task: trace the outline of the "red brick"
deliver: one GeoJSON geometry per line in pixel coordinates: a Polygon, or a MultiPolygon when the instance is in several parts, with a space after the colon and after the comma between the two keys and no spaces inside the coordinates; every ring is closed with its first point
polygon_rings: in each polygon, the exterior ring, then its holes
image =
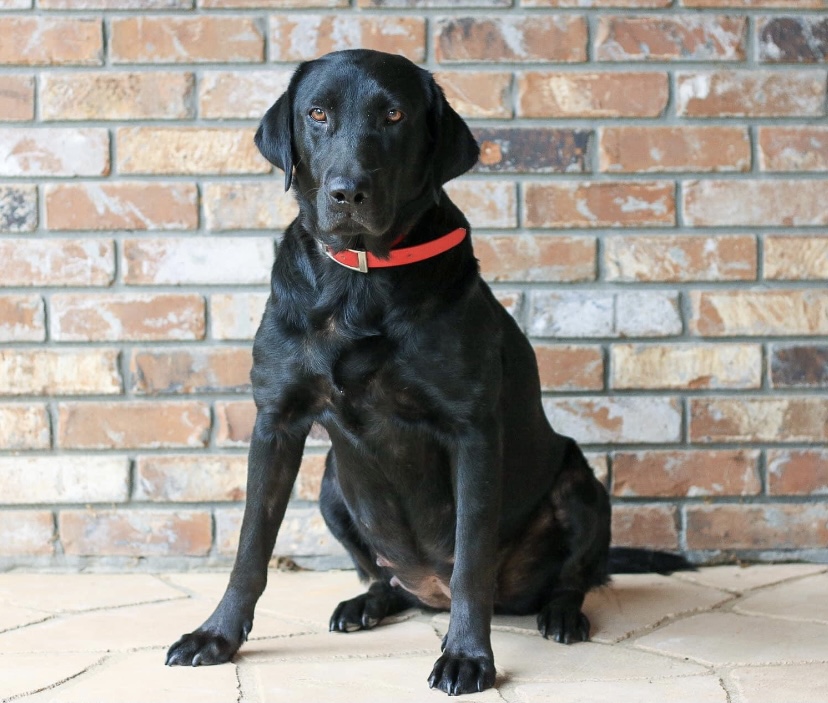
{"type": "Polygon", "coordinates": [[[697,442],[828,442],[828,398],[815,396],[793,397],[776,396],[770,397],[743,396],[738,398],[691,398],[690,440],[697,442]]]}
{"type": "Polygon", "coordinates": [[[161,10],[184,9],[191,9],[193,5],[193,0],[38,0],[38,7],[43,9],[62,10],[141,10],[156,9],[161,10]]]}
{"type": "Polygon", "coordinates": [[[780,345],[774,344],[771,348],[770,368],[771,372],[771,385],[775,388],[828,388],[828,344],[802,344],[780,345]]]}
{"type": "Polygon", "coordinates": [[[247,457],[242,455],[182,455],[141,456],[136,461],[135,500],[157,502],[192,502],[237,501],[244,500],[246,492],[247,457]]]}
{"type": "Polygon", "coordinates": [[[9,185],[0,185],[0,232],[30,232],[36,229],[38,221],[37,208],[37,187],[33,185],[11,184],[9,185]]]}
{"type": "Polygon", "coordinates": [[[771,8],[812,9],[821,9],[825,7],[825,0],[680,0],[681,4],[686,7],[703,8],[739,8],[758,9],[771,8]]]}
{"type": "Polygon", "coordinates": [[[133,351],[131,361],[132,387],[133,393],[150,395],[167,394],[218,393],[250,392],[250,372],[252,364],[252,354],[249,348],[220,347],[194,350],[133,351]]]}
{"type": "Polygon", "coordinates": [[[283,181],[279,179],[266,181],[242,181],[234,183],[204,183],[202,197],[204,206],[206,226],[210,230],[217,231],[258,229],[271,230],[281,230],[287,227],[298,214],[298,207],[292,193],[284,193],[283,181]]]}
{"type": "Polygon", "coordinates": [[[594,346],[556,345],[538,343],[534,345],[542,391],[565,391],[602,390],[604,386],[604,362],[601,348],[594,346]]]}
{"type": "Polygon", "coordinates": [[[113,63],[203,63],[207,62],[238,63],[262,62],[264,58],[264,35],[258,22],[254,18],[226,16],[167,16],[115,18],[111,20],[110,54],[113,63]]]}
{"type": "Polygon", "coordinates": [[[676,111],[679,116],[694,117],[796,117],[821,116],[825,115],[826,85],[825,71],[739,71],[720,71],[676,72],[676,111]]]}
{"type": "Polygon", "coordinates": [[[528,173],[576,173],[590,170],[588,153],[592,150],[593,133],[589,130],[534,128],[488,128],[472,130],[480,148],[480,156],[474,171],[480,173],[505,172],[528,173]]]}
{"type": "Polygon", "coordinates": [[[325,469],[326,454],[307,454],[303,456],[294,490],[295,497],[301,500],[318,501],[320,492],[322,479],[325,469]]]}
{"type": "Polygon", "coordinates": [[[52,230],[190,230],[198,228],[198,194],[195,184],[166,182],[120,182],[109,182],[61,184],[49,184],[45,185],[46,215],[46,226],[52,230]]]}
{"type": "Polygon", "coordinates": [[[198,93],[199,115],[205,119],[259,119],[265,112],[287,88],[293,70],[272,68],[267,70],[243,71],[207,71],[201,74],[198,93]]]}
{"type": "Polygon", "coordinates": [[[649,505],[634,505],[614,504],[612,514],[612,544],[618,546],[673,550],[678,549],[678,516],[675,506],[649,505]]]}
{"type": "Polygon", "coordinates": [[[604,239],[605,279],[613,281],[669,282],[741,280],[755,280],[757,276],[757,249],[755,237],[748,235],[707,236],[703,235],[660,235],[646,236],[633,235],[608,237],[604,239]]]}
{"type": "Polygon", "coordinates": [[[521,117],[585,118],[608,117],[659,117],[666,108],[668,99],[668,78],[666,73],[654,72],[551,73],[547,72],[526,72],[519,75],[518,94],[518,112],[521,117]]]}
{"type": "Polygon", "coordinates": [[[596,59],[600,61],[630,61],[641,60],[664,61],[744,61],[746,50],[747,18],[709,15],[676,15],[643,17],[621,16],[617,17],[607,16],[600,17],[594,42],[596,59]]]}
{"type": "Polygon", "coordinates": [[[90,503],[101,502],[110,503],[125,502],[128,498],[129,460],[123,456],[66,455],[62,456],[51,455],[31,457],[0,457],[0,475],[4,489],[2,502],[13,504],[40,503],[90,503]]]}
{"type": "Polygon", "coordinates": [[[688,181],[683,184],[684,196],[683,203],[686,225],[695,227],[754,226],[758,227],[781,226],[787,227],[828,225],[828,209],[822,205],[828,201],[828,179],[818,180],[775,180],[720,180],[688,181]]]}
{"type": "Polygon", "coordinates": [[[21,127],[5,128],[0,127],[0,177],[25,177],[48,176],[64,177],[108,175],[110,169],[109,156],[109,136],[106,130],[95,128],[25,128],[21,127]]]}
{"type": "Polygon", "coordinates": [[[828,542],[828,505],[786,504],[765,505],[693,505],[687,507],[687,544],[690,549],[799,549],[810,548],[823,549],[828,542]]]}
{"type": "Polygon", "coordinates": [[[45,324],[44,305],[41,297],[36,295],[12,295],[4,296],[0,295],[0,342],[45,341],[45,324]]]}
{"type": "Polygon", "coordinates": [[[759,166],[764,171],[804,171],[809,172],[828,171],[828,127],[815,126],[799,127],[775,127],[758,127],[759,166]]]}
{"type": "Polygon", "coordinates": [[[613,495],[624,497],[691,497],[733,495],[758,495],[762,489],[759,471],[759,450],[735,450],[618,452],[613,455],[612,463],[613,481],[613,495]]]}
{"type": "Polygon", "coordinates": [[[522,291],[514,291],[498,289],[493,292],[496,299],[509,314],[518,321],[519,325],[523,323],[519,320],[519,316],[523,308],[524,300],[524,295],[522,291]]]}
{"type": "Polygon", "coordinates": [[[40,95],[41,117],[44,121],[53,120],[118,120],[141,119],[186,119],[194,117],[192,94],[194,89],[195,78],[193,73],[151,72],[117,73],[83,72],[79,73],[45,73],[40,80],[40,95]]]}
{"type": "Polygon", "coordinates": [[[244,401],[217,401],[215,405],[216,424],[217,426],[215,442],[217,447],[243,447],[248,445],[251,439],[257,412],[254,403],[249,400],[244,401]]]}
{"type": "Polygon", "coordinates": [[[461,62],[581,62],[586,60],[587,28],[585,18],[573,15],[536,15],[531,17],[454,17],[437,19],[435,30],[435,53],[437,61],[442,63],[461,62]]]}
{"type": "Polygon", "coordinates": [[[210,314],[212,338],[223,340],[252,340],[261,321],[268,295],[267,293],[239,293],[218,293],[210,296],[210,314]]]}
{"type": "Polygon", "coordinates": [[[93,348],[89,349],[10,349],[0,350],[0,395],[77,395],[82,394],[111,395],[120,393],[122,384],[118,364],[118,350],[93,348]]]}
{"type": "Polygon", "coordinates": [[[26,558],[48,556],[54,555],[55,549],[54,543],[55,539],[54,519],[51,511],[35,510],[5,510],[0,512],[0,556],[7,557],[21,557],[26,558]]]}
{"type": "Polygon", "coordinates": [[[574,182],[526,183],[524,187],[524,226],[534,228],[569,228],[668,226],[675,225],[675,191],[673,183],[657,182],[574,182]]]}
{"type": "Polygon", "coordinates": [[[345,8],[349,6],[348,0],[197,0],[197,6],[212,9],[233,8],[270,8],[278,10],[295,8],[299,9],[312,8],[345,8]]]}
{"type": "Polygon", "coordinates": [[[585,281],[596,279],[596,242],[594,238],[521,235],[481,235],[474,238],[474,252],[480,263],[482,273],[487,280],[496,281],[585,281]]]}
{"type": "Polygon", "coordinates": [[[794,63],[815,63],[825,61],[828,56],[828,17],[823,16],[803,17],[770,17],[760,18],[757,28],[759,43],[759,60],[767,62],[794,63]]]}
{"type": "Polygon", "coordinates": [[[466,118],[511,118],[514,114],[511,106],[512,74],[507,72],[437,71],[433,76],[443,90],[448,101],[459,114],[466,118]]]}
{"type": "Polygon", "coordinates": [[[828,495],[828,449],[790,450],[772,449],[767,451],[768,471],[768,494],[773,495],[828,495]]]}
{"type": "Polygon", "coordinates": [[[5,37],[0,47],[0,64],[25,65],[103,65],[103,43],[102,24],[100,19],[75,19],[48,17],[22,17],[6,16],[0,18],[0,36],[5,37]]]}
{"type": "Polygon", "coordinates": [[[357,0],[357,6],[361,8],[398,8],[402,9],[421,8],[448,8],[452,9],[463,8],[493,8],[508,7],[512,5],[512,0],[357,0]]]}
{"type": "Polygon", "coordinates": [[[445,190],[454,203],[463,211],[467,213],[473,213],[473,225],[478,228],[509,229],[517,226],[517,200],[515,183],[510,181],[464,181],[450,181],[445,190]]]}
{"type": "Polygon", "coordinates": [[[173,513],[166,511],[130,509],[126,510],[65,510],[60,512],[58,520],[60,536],[65,554],[72,556],[127,556],[131,557],[166,556],[206,556],[212,544],[212,519],[209,511],[179,510],[173,513]]]}
{"type": "Polygon", "coordinates": [[[52,338],[59,341],[121,341],[186,340],[203,339],[205,331],[205,300],[199,295],[187,294],[111,293],[98,295],[62,294],[52,296],[50,325],[52,338]]]}
{"type": "Polygon", "coordinates": [[[416,17],[391,16],[383,17],[338,15],[275,15],[270,18],[270,33],[271,61],[298,61],[311,60],[327,52],[356,48],[373,49],[402,55],[416,62],[425,61],[425,19],[416,17]]]}
{"type": "MultiPolygon", "coordinates": [[[[49,416],[45,405],[28,403],[22,404],[0,404],[0,450],[49,449],[51,436],[49,416]]],[[[37,500],[33,502],[43,502],[37,500]]]]}
{"type": "Polygon", "coordinates": [[[74,240],[64,239],[0,239],[0,281],[6,286],[107,286],[112,283],[115,274],[114,245],[111,240],[85,239],[74,240]]]}
{"type": "Polygon", "coordinates": [[[767,235],[764,241],[764,275],[765,279],[784,280],[828,280],[828,236],[775,236],[767,235]]]}
{"type": "Polygon", "coordinates": [[[606,127],[601,130],[600,147],[600,170],[611,172],[698,172],[749,171],[751,163],[751,150],[747,127],[697,127],[685,125],[681,127],[606,127]]]}
{"type": "Polygon", "coordinates": [[[674,0],[521,0],[521,7],[541,7],[580,8],[662,8],[671,6],[674,0]]]}
{"type": "Polygon", "coordinates": [[[210,414],[208,405],[201,402],[145,402],[111,402],[59,403],[58,410],[57,446],[68,449],[147,449],[181,447],[198,448],[206,446],[210,428],[210,414]]]}
{"type": "Polygon", "coordinates": [[[30,76],[8,75],[0,75],[0,113],[3,121],[29,121],[34,119],[34,78],[30,76]]]}

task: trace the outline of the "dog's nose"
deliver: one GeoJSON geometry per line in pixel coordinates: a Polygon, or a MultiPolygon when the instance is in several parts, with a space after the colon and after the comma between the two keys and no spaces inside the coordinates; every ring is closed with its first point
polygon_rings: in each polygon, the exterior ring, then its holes
{"type": "Polygon", "coordinates": [[[330,197],[335,204],[341,206],[358,206],[362,205],[367,201],[369,196],[368,189],[366,184],[347,177],[335,177],[328,182],[328,192],[330,197]]]}

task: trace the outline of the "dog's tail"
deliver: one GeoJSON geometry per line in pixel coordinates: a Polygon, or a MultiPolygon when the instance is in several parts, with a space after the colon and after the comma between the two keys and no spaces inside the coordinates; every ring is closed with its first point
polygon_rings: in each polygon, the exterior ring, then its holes
{"type": "Polygon", "coordinates": [[[677,554],[654,550],[620,547],[612,547],[609,552],[608,569],[610,574],[635,573],[650,573],[667,574],[677,571],[697,570],[695,566],[682,556],[677,554]]]}

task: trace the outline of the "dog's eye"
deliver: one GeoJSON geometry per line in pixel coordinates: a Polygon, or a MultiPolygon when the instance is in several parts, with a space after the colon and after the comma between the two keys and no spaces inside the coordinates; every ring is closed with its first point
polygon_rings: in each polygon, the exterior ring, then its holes
{"type": "Polygon", "coordinates": [[[317,107],[310,110],[309,115],[314,121],[321,123],[327,122],[327,116],[326,112],[322,109],[317,107]]]}
{"type": "Polygon", "coordinates": [[[400,110],[394,109],[389,109],[386,114],[386,123],[398,123],[403,119],[404,115],[400,110]]]}

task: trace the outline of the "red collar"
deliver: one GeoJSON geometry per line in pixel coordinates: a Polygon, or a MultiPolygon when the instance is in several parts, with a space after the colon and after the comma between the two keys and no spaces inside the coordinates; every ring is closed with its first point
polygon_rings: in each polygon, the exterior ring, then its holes
{"type": "Polygon", "coordinates": [[[425,260],[443,253],[460,244],[466,236],[466,229],[458,228],[439,238],[419,245],[392,250],[388,259],[383,259],[365,251],[349,249],[334,253],[329,246],[323,249],[328,257],[345,267],[352,270],[367,273],[370,269],[377,268],[400,266],[425,260]]]}

